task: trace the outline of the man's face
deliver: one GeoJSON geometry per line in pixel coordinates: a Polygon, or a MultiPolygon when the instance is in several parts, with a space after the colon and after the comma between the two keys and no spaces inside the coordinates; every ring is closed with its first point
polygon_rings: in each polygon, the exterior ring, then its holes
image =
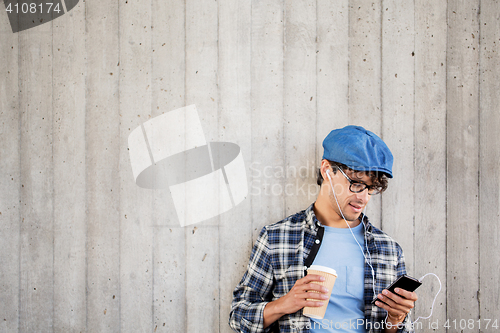
{"type": "Polygon", "coordinates": [[[325,179],[327,185],[330,190],[329,195],[330,202],[334,211],[342,218],[342,215],[339,210],[339,205],[344,216],[347,221],[356,221],[369,201],[371,197],[368,193],[368,188],[359,193],[355,193],[350,190],[350,183],[346,176],[353,182],[359,183],[363,183],[367,185],[373,185],[370,176],[365,172],[361,172],[349,170],[338,170],[338,168],[334,174],[330,168],[331,182],[335,191],[335,196],[333,192],[332,193],[330,182],[328,178],[325,179]],[[345,172],[345,177],[341,172],[345,172]],[[336,194],[337,201],[334,199],[336,194]]]}

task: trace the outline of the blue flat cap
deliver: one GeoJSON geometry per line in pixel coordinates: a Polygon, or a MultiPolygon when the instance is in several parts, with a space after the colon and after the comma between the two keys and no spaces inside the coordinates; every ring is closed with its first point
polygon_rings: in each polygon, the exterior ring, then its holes
{"type": "Polygon", "coordinates": [[[390,150],[384,142],[374,133],[359,126],[350,125],[340,129],[332,130],[324,140],[323,143],[324,151],[323,158],[328,160],[347,165],[350,168],[357,171],[376,171],[385,173],[389,178],[393,178],[392,172],[393,156],[390,150]]]}

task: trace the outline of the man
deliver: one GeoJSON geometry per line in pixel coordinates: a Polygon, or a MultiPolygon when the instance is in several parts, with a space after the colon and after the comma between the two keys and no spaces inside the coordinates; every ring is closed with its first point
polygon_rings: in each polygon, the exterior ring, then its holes
{"type": "Polygon", "coordinates": [[[263,228],[254,246],[246,272],[234,291],[229,323],[232,329],[239,332],[368,332],[372,333],[407,332],[412,331],[407,316],[417,299],[415,292],[397,289],[392,293],[384,289],[398,277],[406,273],[402,249],[394,240],[371,224],[363,212],[371,197],[387,189],[387,178],[392,178],[393,156],[384,142],[373,133],[357,126],[348,126],[333,131],[323,140],[324,154],[318,174],[319,194],[316,201],[308,208],[281,221],[263,228]],[[321,282],[324,278],[312,274],[306,275],[305,271],[311,264],[331,267],[337,271],[338,276],[329,299],[325,288],[314,282],[321,282]],[[319,320],[306,317],[302,312],[303,307],[321,306],[324,302],[328,302],[325,318],[319,320]],[[376,295],[380,301],[371,304],[376,295]]]}

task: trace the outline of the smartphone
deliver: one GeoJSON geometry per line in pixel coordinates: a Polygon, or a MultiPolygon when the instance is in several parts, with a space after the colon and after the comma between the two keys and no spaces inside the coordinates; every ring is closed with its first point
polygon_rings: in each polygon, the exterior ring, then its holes
{"type": "MultiPolygon", "coordinates": [[[[417,289],[422,283],[417,279],[407,275],[402,275],[396,280],[387,288],[384,289],[386,289],[393,293],[395,293],[395,288],[400,288],[411,292],[417,289]]],[[[376,301],[383,302],[377,298],[375,298],[372,302],[374,305],[376,301]]]]}

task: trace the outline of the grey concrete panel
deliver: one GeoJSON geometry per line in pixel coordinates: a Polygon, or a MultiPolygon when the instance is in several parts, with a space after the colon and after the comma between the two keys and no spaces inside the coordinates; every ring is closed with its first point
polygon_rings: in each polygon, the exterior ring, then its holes
{"type": "MultiPolygon", "coordinates": [[[[414,261],[415,265],[414,275],[418,278],[429,272],[435,273],[444,283],[446,275],[446,65],[446,40],[447,36],[446,15],[446,2],[418,1],[415,5],[415,30],[419,33],[415,35],[415,193],[414,261]]],[[[427,317],[433,311],[432,321],[446,322],[446,286],[442,282],[442,289],[432,310],[432,303],[439,288],[439,281],[433,276],[427,276],[418,291],[419,301],[412,317],[414,321],[418,316],[427,317]]],[[[429,320],[419,319],[424,326],[423,332],[432,332],[428,325],[429,320]]]]}
{"type": "Polygon", "coordinates": [[[382,34],[382,1],[369,1],[357,0],[355,1],[350,1],[348,10],[349,20],[348,24],[349,34],[349,52],[350,56],[349,69],[349,124],[356,124],[370,129],[375,132],[382,131],[381,119],[382,115],[381,100],[381,82],[382,56],[381,52],[382,34]]]}
{"type": "Polygon", "coordinates": [[[333,1],[322,0],[317,2],[317,32],[316,81],[317,97],[315,97],[317,110],[316,151],[315,161],[318,167],[323,155],[322,141],[333,129],[347,126],[349,119],[349,1],[333,1]]]}
{"type": "MultiPolygon", "coordinates": [[[[201,121],[206,142],[219,142],[219,116],[217,78],[218,56],[218,3],[211,1],[191,1],[186,2],[185,8],[186,12],[186,82],[185,87],[186,105],[195,104],[201,121]]],[[[217,331],[219,326],[219,226],[219,217],[214,217],[198,225],[196,231],[192,228],[187,229],[195,232],[186,232],[186,332],[217,331]]],[[[220,199],[218,191],[206,194],[220,199]]]]}
{"type": "Polygon", "coordinates": [[[316,199],[318,187],[314,186],[315,175],[310,173],[310,169],[303,166],[315,164],[317,146],[315,132],[317,128],[316,87],[316,32],[317,28],[316,17],[316,1],[306,1],[298,3],[293,1],[285,1],[284,22],[285,29],[284,40],[286,47],[284,51],[284,92],[284,155],[283,164],[289,172],[285,172],[284,179],[284,186],[278,195],[285,198],[285,216],[289,215],[306,208],[316,199]],[[309,186],[312,182],[313,186],[309,186]]]}
{"type": "Polygon", "coordinates": [[[186,234],[186,259],[185,263],[186,271],[186,332],[198,332],[202,331],[217,332],[219,328],[219,299],[220,295],[219,284],[219,274],[220,270],[219,261],[219,227],[210,225],[206,226],[188,228],[186,234]]]}
{"type": "Polygon", "coordinates": [[[187,328],[186,313],[187,309],[186,276],[186,254],[185,239],[195,228],[185,228],[177,226],[173,227],[159,227],[155,228],[154,241],[154,298],[153,302],[154,308],[154,319],[153,323],[155,332],[169,332],[178,331],[187,332],[187,328]]]}
{"type": "Polygon", "coordinates": [[[119,28],[119,18],[118,3],[98,1],[86,1],[86,26],[87,32],[86,47],[87,51],[86,132],[87,230],[87,331],[92,332],[119,332],[121,324],[120,307],[120,233],[120,183],[119,174],[121,141],[120,136],[119,91],[120,60],[119,55],[119,40],[117,32],[119,28]]]}
{"type": "MultiPolygon", "coordinates": [[[[202,3],[194,1],[186,2],[186,62],[185,101],[187,105],[195,104],[202,126],[206,142],[214,142],[219,141],[218,126],[219,118],[218,101],[217,78],[218,55],[217,32],[217,4],[206,1],[202,3]]],[[[219,225],[215,219],[205,223],[213,225],[219,225]]],[[[212,196],[219,197],[219,193],[213,193],[212,196]]],[[[213,164],[211,169],[215,170],[213,164]]]]}
{"type": "Polygon", "coordinates": [[[479,43],[480,57],[480,125],[479,145],[480,149],[479,172],[480,177],[479,200],[479,226],[480,236],[479,240],[480,266],[480,292],[479,296],[480,306],[480,318],[488,319],[497,318],[500,311],[500,305],[498,299],[500,292],[498,281],[500,263],[498,257],[493,249],[497,249],[499,242],[500,230],[498,222],[500,214],[499,207],[500,198],[499,169],[500,153],[499,138],[500,118],[499,113],[500,69],[499,40],[500,22],[498,14],[500,10],[500,4],[497,0],[481,3],[479,43]]]}
{"type": "Polygon", "coordinates": [[[383,113],[381,138],[385,141],[395,157],[393,168],[394,178],[390,180],[389,189],[383,193],[382,202],[382,229],[397,240],[404,250],[407,271],[413,275],[413,242],[414,208],[414,89],[415,72],[414,65],[414,2],[384,1],[382,13],[382,106],[383,113]]]}
{"type": "Polygon", "coordinates": [[[5,317],[0,320],[0,331],[6,332],[19,331],[19,295],[20,269],[19,265],[20,225],[20,191],[21,187],[20,172],[20,120],[18,87],[19,83],[19,51],[18,36],[12,33],[6,19],[0,19],[0,58],[2,62],[0,66],[0,122],[0,244],[2,250],[0,254],[0,312],[5,317]]]}
{"type": "MultiPolygon", "coordinates": [[[[185,99],[185,5],[183,1],[174,0],[170,1],[157,1],[153,2],[152,24],[154,28],[152,32],[152,99],[151,112],[153,118],[170,111],[186,106],[185,99]],[[167,11],[170,15],[164,15],[167,11]]],[[[175,226],[179,225],[171,195],[168,190],[154,192],[154,203],[155,225],[175,226]]],[[[182,176],[182,172],[176,171],[182,176]]]]}
{"type": "MultiPolygon", "coordinates": [[[[220,119],[218,126],[220,140],[237,144],[241,149],[245,163],[245,167],[248,176],[251,159],[252,125],[251,98],[251,18],[252,0],[240,1],[223,0],[218,2],[219,32],[219,42],[218,79],[220,119]]],[[[219,239],[219,259],[220,265],[218,286],[219,292],[219,327],[215,329],[219,332],[232,332],[228,324],[228,320],[232,301],[232,293],[244,272],[251,245],[252,234],[251,213],[251,196],[247,195],[245,200],[234,208],[220,216],[219,239]]]]}
{"type": "Polygon", "coordinates": [[[52,43],[54,52],[53,65],[53,126],[54,197],[54,332],[86,332],[86,238],[87,234],[86,201],[85,119],[86,107],[85,84],[86,65],[85,34],[85,6],[79,6],[69,15],[64,16],[54,22],[52,43]]]}
{"type": "Polygon", "coordinates": [[[128,137],[130,133],[129,128],[136,128],[151,117],[152,49],[152,1],[135,2],[131,1],[122,1],[119,6],[120,38],[119,42],[120,56],[120,155],[119,175],[120,185],[120,333],[153,332],[153,250],[154,242],[153,235],[153,191],[149,189],[144,189],[137,186],[133,179],[131,165],[127,149],[128,137]]]}
{"type": "MultiPolygon", "coordinates": [[[[186,260],[185,235],[189,229],[179,227],[179,223],[169,190],[156,190],[153,194],[153,214],[155,227],[154,232],[154,286],[153,309],[154,313],[153,326],[156,332],[171,332],[175,331],[186,332],[186,260]]],[[[152,33],[152,105],[151,112],[153,117],[185,106],[185,38],[185,2],[177,0],[166,1],[160,0],[153,0],[152,22],[153,28],[152,33]]]]}
{"type": "Polygon", "coordinates": [[[21,119],[20,167],[21,175],[21,198],[20,293],[20,332],[44,332],[52,329],[54,305],[53,301],[54,259],[54,247],[53,154],[53,117],[52,102],[53,98],[52,73],[53,68],[52,39],[52,24],[47,24],[22,32],[19,36],[19,91],[21,119]]]}
{"type": "Polygon", "coordinates": [[[448,2],[447,71],[447,244],[447,318],[451,320],[473,319],[477,320],[479,316],[478,292],[479,288],[479,259],[478,182],[479,116],[478,111],[479,95],[479,51],[478,47],[479,1],[448,2]]]}
{"type": "Polygon", "coordinates": [[[252,245],[262,226],[282,219],[284,214],[284,198],[278,195],[273,195],[273,189],[281,190],[284,185],[284,177],[275,177],[273,170],[284,166],[283,95],[284,38],[283,15],[284,8],[282,1],[258,1],[252,4],[251,82],[252,100],[252,124],[253,131],[251,144],[252,148],[251,163],[249,167],[250,186],[249,191],[252,201],[252,245]]]}

